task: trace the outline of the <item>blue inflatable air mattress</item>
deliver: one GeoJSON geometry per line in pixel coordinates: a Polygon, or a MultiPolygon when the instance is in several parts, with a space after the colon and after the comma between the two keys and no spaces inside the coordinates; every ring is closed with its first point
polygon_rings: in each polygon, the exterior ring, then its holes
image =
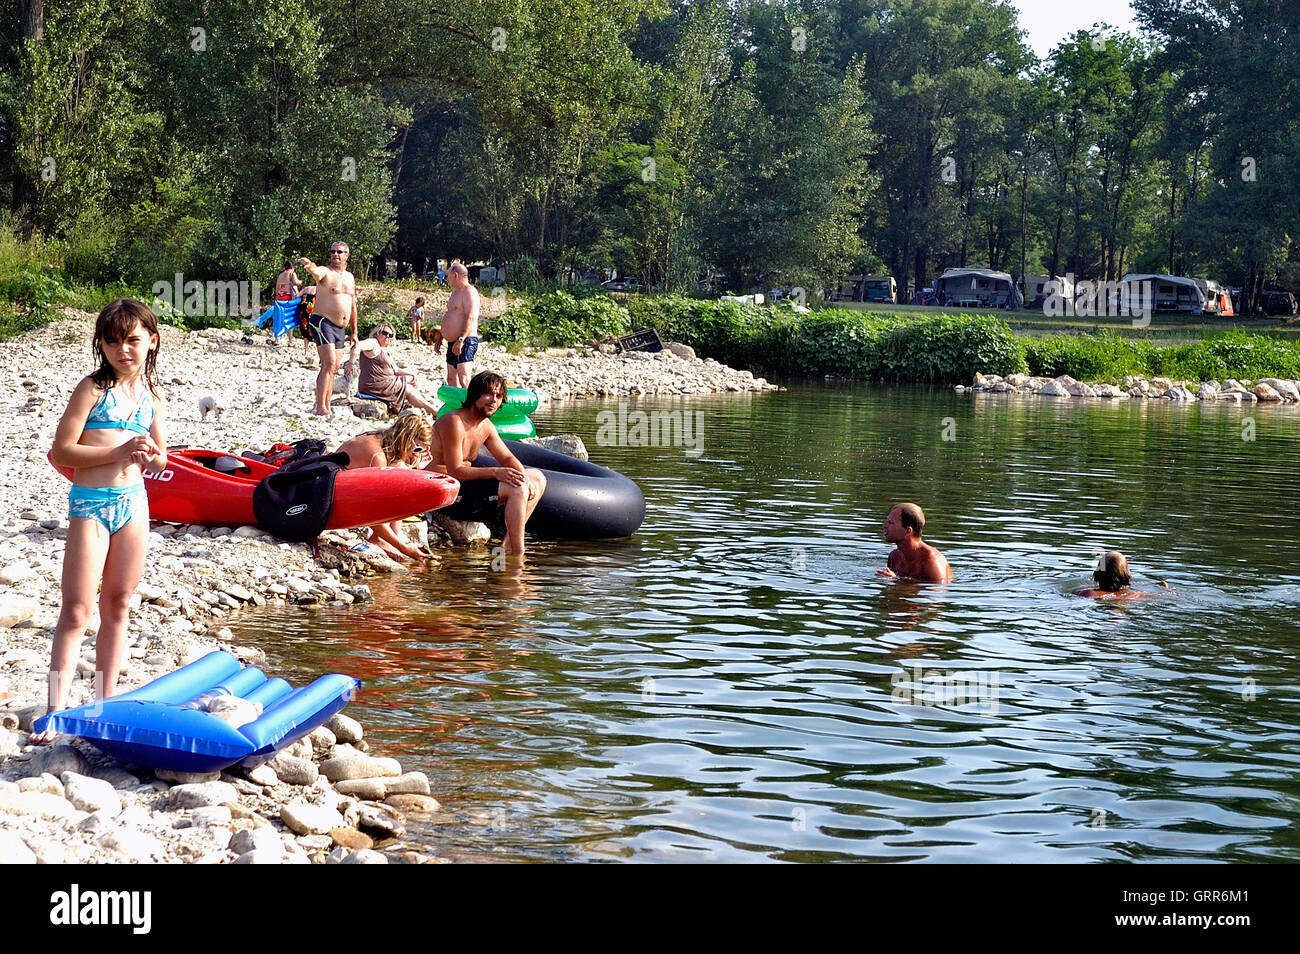
{"type": "Polygon", "coordinates": [[[49,728],[86,739],[106,754],[130,763],[187,772],[210,772],[238,763],[251,768],[271,758],[275,752],[310,733],[352,700],[360,681],[341,674],[325,675],[304,688],[294,689],[283,678],[269,678],[257,667],[242,668],[238,660],[228,653],[215,651],[198,660],[130,692],[84,706],[55,712],[35,721],[35,732],[49,728]],[[262,714],[256,720],[237,727],[194,705],[200,695],[229,694],[263,706],[262,714]]]}

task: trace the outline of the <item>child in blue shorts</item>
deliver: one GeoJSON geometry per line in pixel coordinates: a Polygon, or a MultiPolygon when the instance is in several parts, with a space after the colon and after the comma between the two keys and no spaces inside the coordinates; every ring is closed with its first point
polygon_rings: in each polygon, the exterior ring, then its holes
{"type": "MultiPolygon", "coordinates": [[[[101,362],[98,370],[78,383],[60,422],[49,457],[54,466],[74,468],[62,579],[62,606],[54,637],[48,689],[49,712],[65,707],[76,668],[81,642],[99,587],[100,624],[96,640],[96,695],[100,698],[114,696],[124,654],[129,600],[141,578],[147,547],[149,516],[142,469],[159,474],[166,466],[163,399],[154,382],[159,335],[156,317],[148,307],[133,299],[119,299],[106,306],[97,317],[91,346],[101,362]]],[[[55,733],[48,731],[31,736],[32,743],[49,742],[55,733]]]]}

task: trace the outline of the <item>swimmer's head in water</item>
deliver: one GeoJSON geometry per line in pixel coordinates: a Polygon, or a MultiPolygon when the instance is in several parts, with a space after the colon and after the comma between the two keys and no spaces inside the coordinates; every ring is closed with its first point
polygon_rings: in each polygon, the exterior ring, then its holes
{"type": "Polygon", "coordinates": [[[904,537],[906,529],[911,529],[917,539],[921,538],[925,522],[925,517],[921,508],[917,504],[904,502],[899,504],[892,508],[885,524],[885,536],[887,541],[896,542],[904,537]]]}
{"type": "Polygon", "coordinates": [[[1109,551],[1101,555],[1093,575],[1099,589],[1111,592],[1118,592],[1131,584],[1132,580],[1130,571],[1125,556],[1117,551],[1109,551]]]}

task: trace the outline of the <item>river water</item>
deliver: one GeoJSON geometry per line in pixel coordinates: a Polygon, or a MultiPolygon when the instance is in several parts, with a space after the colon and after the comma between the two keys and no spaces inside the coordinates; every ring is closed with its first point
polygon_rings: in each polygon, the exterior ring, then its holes
{"type": "Polygon", "coordinates": [[[331,670],[359,676],[364,688],[350,709],[380,750],[429,775],[445,814],[411,825],[411,840],[456,859],[703,861],[929,860],[933,861],[1300,860],[1300,740],[1297,735],[1300,627],[1300,409],[959,396],[944,390],[803,385],[782,393],[646,400],[625,405],[682,426],[683,446],[625,446],[650,434],[611,426],[615,401],[558,403],[535,414],[540,433],[581,433],[596,460],[636,478],[647,496],[647,522],[632,540],[532,545],[525,567],[500,569],[487,548],[458,550],[440,568],[373,582],[375,603],[307,614],[295,607],[259,609],[231,621],[239,640],[255,640],[295,682],[331,670]],[[927,510],[926,539],[947,553],[957,579],[945,587],[887,582],[875,576],[889,552],[879,529],[892,503],[916,500],[927,510]],[[1150,599],[1114,604],[1074,597],[1102,549],[1122,549],[1150,599]]]}

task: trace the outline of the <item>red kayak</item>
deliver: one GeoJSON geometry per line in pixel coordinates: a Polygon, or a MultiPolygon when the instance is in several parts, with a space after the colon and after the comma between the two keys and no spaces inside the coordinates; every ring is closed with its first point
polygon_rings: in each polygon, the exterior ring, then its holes
{"type": "MultiPolygon", "coordinates": [[[[168,466],[158,474],[144,473],[151,520],[212,526],[257,525],[253,505],[253,490],[262,478],[276,471],[276,466],[207,449],[185,448],[168,450],[168,466]]],[[[459,493],[459,481],[443,474],[400,467],[369,468],[338,471],[334,491],[334,503],[325,529],[345,529],[396,520],[444,507],[455,501],[459,493]]],[[[71,480],[73,468],[56,467],[71,480]]]]}

